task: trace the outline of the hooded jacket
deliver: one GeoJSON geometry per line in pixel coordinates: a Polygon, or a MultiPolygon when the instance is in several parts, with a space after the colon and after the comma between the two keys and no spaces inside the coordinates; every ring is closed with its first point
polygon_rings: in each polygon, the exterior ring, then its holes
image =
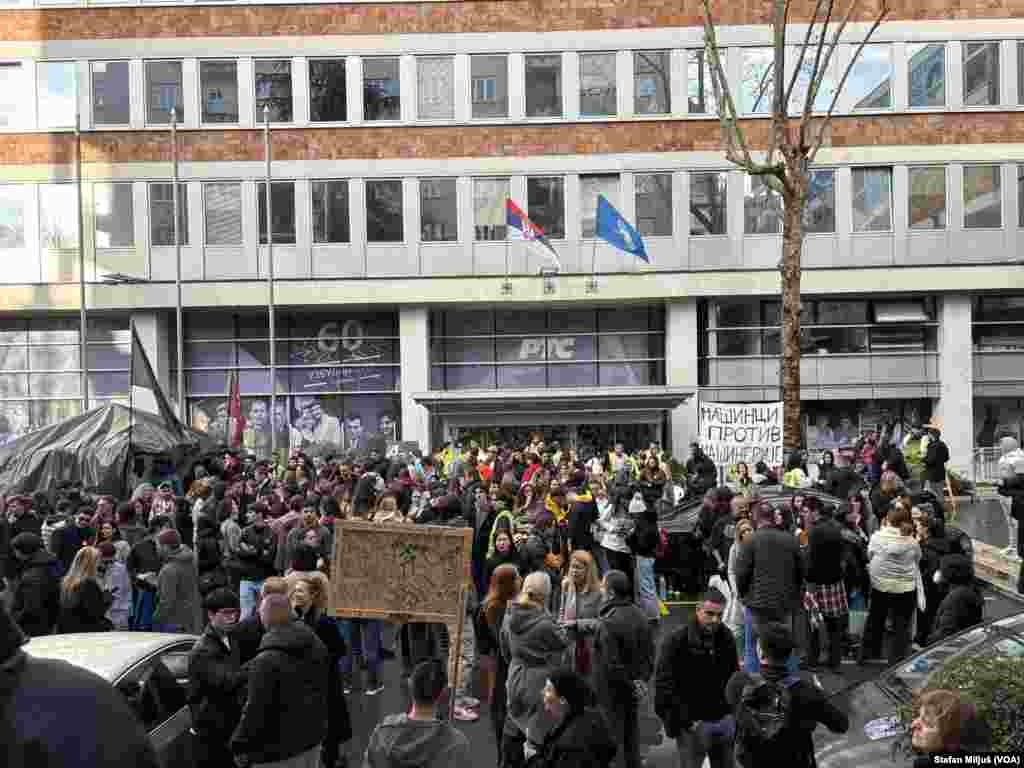
{"type": "Polygon", "coordinates": [[[541,749],[536,764],[537,768],[604,768],[611,765],[619,749],[611,737],[612,730],[607,720],[598,709],[588,708],[567,720],[563,720],[549,735],[541,749]]]}
{"type": "Polygon", "coordinates": [[[974,572],[971,560],[962,555],[952,554],[942,558],[940,569],[943,581],[950,586],[950,591],[942,601],[937,610],[933,629],[929,638],[929,643],[934,643],[956,633],[980,623],[983,619],[984,607],[984,598],[974,584],[974,572]]]}
{"type": "Polygon", "coordinates": [[[153,618],[154,624],[173,626],[187,633],[198,633],[202,626],[202,620],[194,554],[188,547],[182,546],[170,555],[158,574],[157,587],[158,594],[157,605],[153,618]]]}
{"type": "Polygon", "coordinates": [[[281,626],[272,627],[263,635],[257,655],[250,664],[247,700],[239,723],[231,739],[231,749],[235,755],[247,755],[253,763],[268,763],[284,760],[308,751],[325,740],[328,724],[328,654],[324,645],[310,628],[300,621],[281,626]]]}
{"type": "Polygon", "coordinates": [[[412,719],[405,714],[387,716],[375,729],[370,739],[363,764],[364,768],[470,768],[472,761],[467,737],[449,723],[435,720],[425,721],[412,719]]]}
{"type": "Polygon", "coordinates": [[[522,733],[526,733],[532,722],[543,709],[542,694],[548,676],[551,670],[559,666],[568,643],[566,633],[545,609],[512,603],[508,607],[500,636],[501,653],[509,665],[507,688],[508,700],[507,704],[509,717],[522,733]]]}
{"type": "Polygon", "coordinates": [[[55,557],[44,550],[36,551],[22,566],[22,574],[15,589],[11,609],[12,617],[29,637],[46,635],[50,633],[57,621],[60,609],[60,567],[55,557]]]}
{"type": "Polygon", "coordinates": [[[123,695],[97,675],[63,661],[30,657],[20,649],[27,639],[0,605],[0,729],[5,768],[127,768],[157,768],[158,764],[147,734],[123,695]]]}
{"type": "Polygon", "coordinates": [[[757,530],[739,552],[736,567],[736,580],[740,598],[746,607],[758,611],[780,615],[786,615],[797,608],[805,578],[804,563],[796,537],[776,528],[764,528],[757,530]]]}

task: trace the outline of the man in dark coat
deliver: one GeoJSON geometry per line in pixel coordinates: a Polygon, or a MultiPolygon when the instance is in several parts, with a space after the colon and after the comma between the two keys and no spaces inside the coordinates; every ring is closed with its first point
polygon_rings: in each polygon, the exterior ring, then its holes
{"type": "Polygon", "coordinates": [[[721,621],[727,600],[718,590],[710,589],[702,595],[693,620],[673,632],[663,643],[658,661],[655,684],[655,711],[664,723],[666,735],[677,740],[681,765],[700,768],[706,756],[710,759],[711,768],[732,768],[732,733],[731,710],[725,698],[726,686],[738,667],[738,655],[733,634],[721,621]]]}
{"type": "Polygon", "coordinates": [[[56,624],[60,608],[60,569],[56,559],[43,548],[41,537],[31,533],[21,533],[10,542],[13,555],[20,563],[20,576],[15,587],[11,609],[12,617],[30,637],[49,635],[56,624]]]}
{"type": "Polygon", "coordinates": [[[248,696],[240,721],[231,739],[231,748],[239,767],[253,763],[273,765],[296,759],[288,765],[313,766],[318,765],[320,746],[327,734],[328,690],[328,656],[325,646],[305,623],[293,621],[292,610],[287,597],[275,594],[264,597],[259,608],[261,621],[266,630],[257,655],[250,665],[248,696]]]}
{"type": "Polygon", "coordinates": [[[653,637],[647,615],[632,601],[633,591],[629,577],[624,572],[612,570],[607,573],[602,583],[605,603],[599,612],[593,652],[593,677],[598,700],[615,734],[615,742],[622,745],[622,764],[627,768],[641,768],[638,745],[638,708],[637,685],[645,686],[653,672],[655,651],[653,637]]]}
{"type": "Polygon", "coordinates": [[[89,540],[95,536],[95,530],[90,526],[91,515],[87,512],[79,511],[76,516],[74,525],[68,525],[54,533],[54,539],[53,548],[62,569],[65,573],[69,570],[74,558],[80,549],[88,544],[89,540]]]}
{"type": "Polygon", "coordinates": [[[940,566],[941,580],[949,586],[949,591],[939,606],[935,616],[934,628],[929,638],[929,643],[935,643],[947,637],[978,624],[983,620],[984,606],[984,598],[975,585],[975,576],[972,561],[963,555],[951,554],[942,558],[940,566]]]}
{"type": "Polygon", "coordinates": [[[63,661],[30,657],[20,648],[28,639],[10,617],[4,604],[0,600],[0,728],[4,768],[105,768],[157,768],[158,763],[147,733],[123,695],[97,675],[63,661]]]}
{"type": "MultiPolygon", "coordinates": [[[[14,538],[23,533],[41,534],[42,520],[32,509],[33,499],[29,496],[22,495],[9,497],[7,501],[7,510],[9,522],[8,530],[9,542],[13,542],[14,538]]],[[[8,558],[5,575],[9,578],[14,578],[18,576],[19,561],[15,559],[8,545],[6,554],[8,558]]]]}
{"type": "Polygon", "coordinates": [[[242,666],[239,642],[232,631],[237,624],[239,616],[239,597],[228,588],[218,588],[209,593],[203,601],[208,620],[206,629],[191,651],[189,658],[189,681],[188,698],[195,735],[195,768],[231,768],[233,758],[228,743],[240,719],[243,700],[248,681],[246,669],[242,666]]]}
{"type": "Polygon", "coordinates": [[[687,484],[693,496],[700,497],[709,490],[717,485],[718,475],[716,465],[703,451],[699,444],[695,442],[691,444],[691,456],[685,464],[687,484]]]}
{"type": "Polygon", "coordinates": [[[946,475],[946,464],[949,460],[950,456],[948,448],[942,440],[939,426],[933,422],[926,425],[930,437],[923,461],[925,468],[925,488],[932,492],[940,502],[944,499],[946,475]]]}

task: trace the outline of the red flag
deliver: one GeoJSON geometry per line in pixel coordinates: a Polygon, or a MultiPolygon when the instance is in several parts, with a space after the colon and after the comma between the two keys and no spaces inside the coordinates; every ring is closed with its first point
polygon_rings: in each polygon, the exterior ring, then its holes
{"type": "Polygon", "coordinates": [[[228,447],[234,449],[241,446],[243,435],[246,425],[246,421],[242,411],[238,371],[234,370],[229,372],[228,387],[228,420],[227,441],[228,447]]]}

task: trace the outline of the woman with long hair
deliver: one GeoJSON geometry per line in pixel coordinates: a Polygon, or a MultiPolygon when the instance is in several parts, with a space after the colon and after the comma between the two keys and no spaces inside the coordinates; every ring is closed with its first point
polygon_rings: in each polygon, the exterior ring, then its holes
{"type": "Polygon", "coordinates": [[[729,549],[727,561],[727,575],[731,596],[723,617],[723,621],[733,632],[737,647],[738,654],[742,658],[744,653],[745,609],[739,597],[736,573],[736,566],[740,550],[751,538],[754,530],[752,522],[748,519],[742,518],[736,523],[733,542],[729,549]]]}
{"type": "Polygon", "coordinates": [[[927,691],[915,698],[914,705],[914,718],[911,724],[911,745],[919,755],[914,761],[914,768],[922,768],[933,764],[933,755],[939,753],[953,755],[990,752],[992,745],[992,733],[988,725],[979,717],[975,706],[963,698],[959,692],[942,689],[927,691]]]}
{"type": "Polygon", "coordinates": [[[341,745],[350,740],[353,734],[350,717],[342,686],[340,666],[341,660],[347,656],[348,648],[340,633],[335,619],[327,615],[327,608],[329,585],[327,578],[320,572],[293,576],[287,579],[289,600],[297,619],[311,628],[326,647],[329,659],[328,678],[328,732],[323,744],[322,762],[326,768],[334,768],[338,760],[341,745]]]}
{"type": "Polygon", "coordinates": [[[500,651],[500,634],[509,603],[517,596],[522,583],[517,566],[511,564],[503,564],[494,569],[489,581],[487,593],[478,610],[476,632],[477,650],[481,657],[494,657],[494,669],[493,688],[490,698],[490,715],[496,743],[500,753],[502,732],[507,712],[507,695],[508,661],[500,651]]]}
{"type": "Polygon", "coordinates": [[[96,547],[86,546],[79,550],[61,584],[61,596],[57,630],[58,634],[109,631],[113,625],[106,617],[108,605],[99,582],[98,574],[100,554],[96,547]]]}
{"type": "Polygon", "coordinates": [[[115,547],[115,554],[117,561],[123,564],[126,563],[131,552],[131,547],[127,542],[123,540],[120,532],[116,525],[110,521],[103,521],[98,526],[94,540],[90,545],[98,549],[104,543],[110,542],[115,547]]]}
{"type": "Polygon", "coordinates": [[[593,636],[601,603],[600,580],[594,559],[590,553],[584,550],[574,550],[570,557],[568,573],[562,584],[563,597],[559,620],[561,624],[568,627],[570,644],[566,664],[585,677],[589,677],[592,668],[593,636]]]}

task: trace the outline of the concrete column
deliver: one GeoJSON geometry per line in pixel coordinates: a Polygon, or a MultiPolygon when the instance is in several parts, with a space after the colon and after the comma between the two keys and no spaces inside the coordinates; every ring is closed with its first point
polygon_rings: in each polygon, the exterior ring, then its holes
{"type": "Polygon", "coordinates": [[[430,417],[427,408],[416,403],[412,394],[426,392],[429,388],[430,361],[429,356],[429,313],[425,306],[413,307],[402,307],[399,312],[400,337],[400,368],[402,415],[401,434],[403,441],[417,441],[425,455],[430,449],[430,417]]]}
{"type": "MultiPolygon", "coordinates": [[[[691,388],[696,393],[698,384],[698,346],[697,299],[689,299],[668,302],[666,306],[666,382],[668,386],[691,388]]],[[[697,437],[696,395],[672,411],[670,422],[670,443],[672,454],[679,460],[685,460],[688,444],[697,437]]]]}
{"type": "MultiPolygon", "coordinates": [[[[174,410],[176,401],[171,395],[171,375],[170,342],[175,331],[173,319],[169,313],[161,312],[132,313],[131,320],[163,394],[174,410]]],[[[154,413],[158,412],[155,400],[149,402],[141,399],[133,404],[139,408],[154,413]]]]}
{"type": "Polygon", "coordinates": [[[950,295],[942,298],[940,305],[939,358],[940,397],[935,404],[934,414],[941,420],[942,438],[949,448],[950,460],[947,467],[963,475],[968,475],[972,472],[973,428],[973,374],[972,351],[972,304],[969,295],[950,295]]]}

